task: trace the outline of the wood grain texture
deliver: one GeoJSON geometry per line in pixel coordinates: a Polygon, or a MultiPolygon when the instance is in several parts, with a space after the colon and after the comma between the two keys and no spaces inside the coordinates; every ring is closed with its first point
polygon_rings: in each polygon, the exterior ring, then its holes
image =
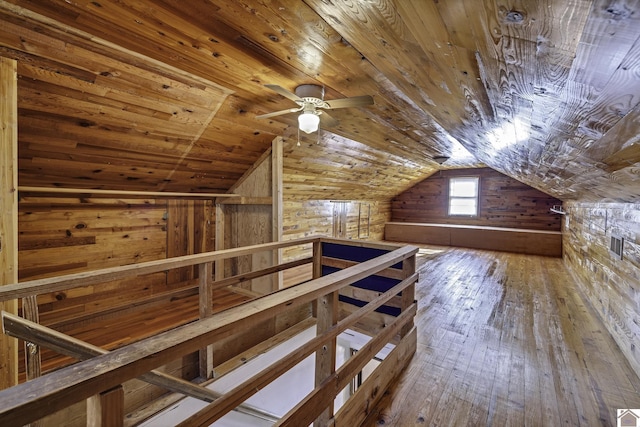
{"type": "Polygon", "coordinates": [[[398,375],[391,389],[375,407],[363,408],[369,416],[362,426],[397,425],[568,425],[583,426],[616,424],[616,408],[640,405],[640,380],[592,307],[561,259],[465,249],[422,246],[418,256],[419,283],[415,286],[419,309],[415,320],[418,332],[416,353],[405,371],[398,375]]]}
{"type": "MultiPolygon", "coordinates": [[[[17,133],[18,129],[17,96],[17,65],[15,61],[0,57],[0,91],[3,95],[0,104],[0,151],[1,155],[0,162],[0,286],[16,283],[18,279],[18,208],[17,189],[18,183],[17,172],[18,140],[17,133]]],[[[18,344],[15,339],[2,335],[0,339],[0,388],[5,388],[17,384],[18,378],[18,344]]],[[[18,312],[18,300],[0,301],[0,309],[14,314],[18,312]]]]}
{"type": "Polygon", "coordinates": [[[395,222],[388,222],[385,227],[385,239],[390,241],[461,247],[547,256],[562,257],[562,232],[508,228],[444,224],[395,222]]]}
{"type": "Polygon", "coordinates": [[[47,2],[9,0],[0,3],[0,55],[18,60],[20,138],[19,163],[22,185],[153,191],[228,191],[268,148],[275,137],[285,137],[285,161],[303,181],[291,181],[290,189],[296,198],[354,200],[395,196],[440,169],[488,166],[561,199],[637,201],[637,151],[624,148],[634,143],[638,128],[640,35],[637,0],[610,0],[515,2],[496,0],[426,3],[413,0],[378,0],[365,3],[281,0],[250,5],[239,1],[198,2],[185,9],[179,0],[47,2]],[[337,122],[317,135],[303,135],[299,148],[295,114],[256,120],[257,115],[293,107],[291,101],[264,87],[274,83],[292,92],[300,83],[324,86],[327,100],[371,94],[375,105],[331,111],[337,122]],[[432,160],[437,154],[450,157],[443,167],[432,160]]]}
{"type": "Polygon", "coordinates": [[[560,216],[550,213],[549,209],[555,205],[561,205],[561,201],[489,168],[465,169],[439,172],[392,199],[392,218],[393,222],[436,223],[513,228],[556,231],[560,230],[560,216]],[[449,181],[450,177],[468,176],[479,177],[478,216],[473,218],[448,215],[449,181]]]}
{"type": "Polygon", "coordinates": [[[596,310],[603,320],[606,329],[613,337],[635,371],[640,375],[640,359],[634,350],[639,344],[637,338],[639,331],[635,319],[637,311],[635,300],[637,285],[640,281],[640,208],[636,205],[597,203],[570,203],[568,207],[567,221],[569,226],[564,233],[565,246],[564,253],[565,264],[575,276],[580,288],[587,296],[589,302],[596,310]],[[611,234],[624,238],[622,259],[618,259],[609,249],[609,241],[611,234]]]}

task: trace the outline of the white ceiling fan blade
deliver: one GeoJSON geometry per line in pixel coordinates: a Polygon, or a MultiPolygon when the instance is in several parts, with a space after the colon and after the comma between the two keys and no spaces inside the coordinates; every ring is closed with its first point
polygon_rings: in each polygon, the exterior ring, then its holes
{"type": "Polygon", "coordinates": [[[329,107],[331,109],[345,108],[352,107],[358,107],[362,106],[371,105],[374,103],[373,98],[369,95],[360,96],[324,101],[329,107]]]}
{"type": "Polygon", "coordinates": [[[320,117],[323,127],[332,127],[336,126],[340,123],[339,122],[325,111],[321,111],[320,117]]]}
{"type": "Polygon", "coordinates": [[[264,114],[255,116],[257,119],[261,119],[268,118],[295,112],[301,111],[301,108],[292,108],[290,109],[282,110],[274,112],[264,114]]]}
{"type": "Polygon", "coordinates": [[[278,85],[268,84],[264,86],[283,96],[297,103],[303,101],[298,96],[291,92],[285,89],[278,85]]]}

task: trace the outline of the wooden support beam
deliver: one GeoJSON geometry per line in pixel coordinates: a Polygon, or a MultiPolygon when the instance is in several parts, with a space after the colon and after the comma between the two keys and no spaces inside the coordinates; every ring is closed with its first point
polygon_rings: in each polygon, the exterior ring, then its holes
{"type": "MultiPolygon", "coordinates": [[[[17,136],[18,125],[17,102],[17,61],[0,57],[0,124],[0,288],[18,282],[18,233],[17,162],[18,141],[17,136]]],[[[18,383],[18,342],[13,338],[2,335],[0,339],[0,389],[8,388],[18,383]]],[[[18,310],[17,296],[0,302],[0,309],[15,314],[18,310]]]]}
{"type": "MultiPolygon", "coordinates": [[[[334,327],[338,320],[339,310],[338,291],[320,297],[317,302],[317,335],[319,336],[334,327]]],[[[336,340],[335,338],[327,342],[316,351],[315,360],[315,386],[317,387],[321,384],[335,372],[336,354],[336,340]]],[[[313,425],[317,427],[326,426],[327,422],[333,417],[333,398],[331,402],[315,421],[313,425]]]]}
{"type": "MultiPolygon", "coordinates": [[[[213,314],[212,303],[213,305],[213,287],[211,286],[212,276],[212,263],[204,263],[199,265],[199,314],[201,320],[209,317],[213,314]]],[[[213,344],[208,345],[199,350],[199,365],[200,377],[207,379],[211,378],[213,374],[213,344]]]]}
{"type": "Polygon", "coordinates": [[[228,198],[220,200],[216,200],[216,203],[222,205],[272,205],[272,197],[248,197],[242,196],[240,197],[228,198]]]}
{"type": "Polygon", "coordinates": [[[242,196],[237,194],[215,193],[192,193],[170,192],[158,192],[136,191],[94,189],[64,188],[38,187],[24,186],[18,186],[18,192],[42,194],[71,194],[90,195],[94,197],[107,196],[105,197],[120,196],[124,196],[134,198],[140,197],[145,198],[177,198],[196,199],[239,198],[242,196]]]}
{"type": "MultiPolygon", "coordinates": [[[[283,239],[283,154],[283,138],[279,136],[272,141],[272,152],[271,159],[272,163],[271,167],[272,171],[272,241],[279,242],[283,239]]],[[[283,286],[283,275],[280,271],[274,278],[274,289],[281,289],[283,286]]],[[[282,249],[276,249],[273,255],[273,264],[276,265],[282,263],[282,249]]]]}
{"type": "Polygon", "coordinates": [[[313,265],[312,276],[314,279],[318,278],[322,276],[322,257],[323,259],[322,251],[322,243],[319,241],[313,243],[312,248],[313,265]]]}
{"type": "MultiPolygon", "coordinates": [[[[215,251],[222,251],[225,247],[225,225],[226,219],[225,206],[221,205],[216,200],[215,209],[215,238],[214,245],[215,251]]],[[[214,264],[214,272],[216,281],[225,278],[225,259],[217,259],[214,264]]]]}
{"type": "Polygon", "coordinates": [[[87,400],[87,427],[122,427],[124,422],[124,391],[122,385],[117,386],[92,397],[87,400]]]}
{"type": "MultiPolygon", "coordinates": [[[[87,360],[99,355],[109,354],[108,351],[54,330],[47,327],[8,313],[3,313],[2,320],[2,327],[5,334],[51,349],[59,353],[81,360],[87,360]]],[[[159,371],[152,371],[141,376],[140,379],[151,384],[204,401],[211,402],[218,398],[219,394],[184,380],[169,375],[159,371]]]]}

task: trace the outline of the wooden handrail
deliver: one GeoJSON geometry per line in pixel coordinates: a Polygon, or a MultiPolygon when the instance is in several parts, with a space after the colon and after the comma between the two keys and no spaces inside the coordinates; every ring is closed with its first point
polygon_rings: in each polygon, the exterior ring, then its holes
{"type": "Polygon", "coordinates": [[[0,287],[0,301],[4,301],[22,298],[27,296],[60,291],[87,286],[109,281],[155,273],[177,268],[191,266],[239,256],[247,255],[257,252],[279,249],[319,241],[321,237],[312,237],[279,242],[268,243],[204,253],[157,260],[134,264],[60,276],[53,278],[38,279],[0,287]]]}
{"type": "MultiPolygon", "coordinates": [[[[2,329],[6,334],[56,351],[79,360],[87,360],[100,354],[108,354],[108,351],[96,346],[61,333],[54,330],[9,313],[3,313],[2,320],[2,329]]],[[[172,376],[160,371],[153,370],[137,378],[148,383],[207,402],[212,402],[220,398],[222,394],[180,378],[172,376]]],[[[237,405],[240,412],[265,419],[273,419],[272,415],[251,407],[237,405]]]]}
{"type": "MultiPolygon", "coordinates": [[[[275,364],[268,367],[228,392],[221,398],[191,416],[177,426],[186,427],[194,425],[209,425],[240,404],[307,357],[323,344],[339,335],[409,286],[417,280],[417,274],[414,274],[366,305],[360,308],[321,335],[315,337],[302,346],[281,359],[275,364]]],[[[415,309],[409,310],[396,319],[400,326],[404,326],[406,317],[414,317],[415,309]]],[[[388,332],[392,328],[384,330],[388,332]]]]}
{"type": "MultiPolygon", "coordinates": [[[[409,258],[414,257],[418,249],[409,245],[357,265],[263,297],[259,299],[229,309],[209,317],[134,343],[111,352],[51,373],[45,376],[0,392],[0,417],[10,425],[23,425],[89,397],[100,391],[114,387],[132,378],[137,377],[182,355],[195,351],[212,342],[230,336],[235,330],[251,328],[284,310],[312,302],[322,296],[331,293],[409,258]]],[[[315,242],[319,239],[303,239],[279,244],[256,245],[250,248],[273,249],[292,242],[296,244],[315,242]]],[[[217,259],[210,254],[199,258],[195,256],[199,263],[217,259]]],[[[241,248],[235,252],[243,254],[251,249],[241,248]]]]}

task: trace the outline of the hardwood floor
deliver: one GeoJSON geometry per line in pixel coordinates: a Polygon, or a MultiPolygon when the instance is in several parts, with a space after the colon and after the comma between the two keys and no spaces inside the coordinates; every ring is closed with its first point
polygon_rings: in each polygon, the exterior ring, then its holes
{"type": "Polygon", "coordinates": [[[420,277],[416,292],[419,306],[416,322],[418,329],[418,350],[410,364],[363,425],[412,426],[569,426],[616,425],[616,408],[640,408],[640,380],[630,367],[592,308],[585,303],[560,258],[554,258],[454,248],[440,248],[423,246],[419,258],[420,277]]]}

